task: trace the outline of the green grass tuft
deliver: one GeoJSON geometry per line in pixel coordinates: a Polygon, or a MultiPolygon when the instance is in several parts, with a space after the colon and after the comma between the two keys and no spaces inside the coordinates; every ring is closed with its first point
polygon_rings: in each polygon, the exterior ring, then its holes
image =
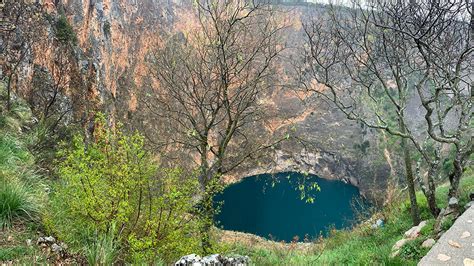
{"type": "Polygon", "coordinates": [[[115,261],[118,254],[118,246],[116,242],[115,235],[115,226],[112,226],[108,233],[97,236],[95,241],[91,244],[85,247],[85,253],[87,260],[90,265],[112,265],[115,261]]]}
{"type": "Polygon", "coordinates": [[[35,191],[27,185],[13,179],[7,180],[3,177],[0,181],[0,228],[10,228],[15,221],[22,221],[34,219],[39,214],[39,205],[35,198],[35,191]]]}

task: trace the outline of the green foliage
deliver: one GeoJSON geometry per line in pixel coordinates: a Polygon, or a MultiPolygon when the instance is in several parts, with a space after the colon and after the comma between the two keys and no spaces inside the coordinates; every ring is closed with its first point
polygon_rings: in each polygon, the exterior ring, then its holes
{"type": "Polygon", "coordinates": [[[420,234],[423,236],[427,237],[432,235],[433,233],[435,222],[436,222],[435,219],[431,219],[427,221],[426,220],[426,224],[422,229],[421,227],[420,234]]]}
{"type": "Polygon", "coordinates": [[[24,256],[28,253],[28,249],[26,247],[22,246],[12,246],[14,247],[0,248],[0,262],[13,260],[19,257],[24,256]]]}
{"type": "Polygon", "coordinates": [[[17,221],[23,221],[34,219],[38,217],[42,203],[44,199],[43,185],[36,174],[34,168],[34,162],[33,158],[23,143],[20,138],[21,134],[14,128],[22,126],[23,119],[29,118],[24,109],[15,104],[15,108],[7,115],[0,115],[4,121],[9,121],[4,127],[0,127],[0,220],[0,228],[10,227],[17,221]],[[13,131],[17,136],[15,137],[9,134],[13,131]],[[15,127],[11,127],[14,123],[15,127]]]}
{"type": "Polygon", "coordinates": [[[36,217],[39,212],[39,205],[35,198],[34,190],[23,183],[12,178],[2,178],[0,175],[0,228],[10,227],[14,221],[28,220],[36,217]]]}
{"type": "Polygon", "coordinates": [[[86,144],[81,136],[77,135],[73,138],[71,149],[63,150],[58,154],[65,159],[59,164],[59,174],[67,184],[61,192],[69,195],[71,210],[78,216],[89,220],[102,231],[107,231],[113,222],[122,227],[128,224],[135,215],[135,211],[142,202],[137,201],[145,188],[147,181],[155,172],[155,167],[149,156],[143,149],[143,138],[139,135],[125,136],[119,129],[115,132],[104,128],[105,122],[97,120],[99,125],[94,133],[97,141],[86,144]]]}
{"type": "Polygon", "coordinates": [[[435,219],[431,219],[427,221],[425,226],[420,230],[420,234],[423,236],[428,237],[432,235],[433,233],[434,228],[435,224],[435,219]]]}
{"type": "Polygon", "coordinates": [[[112,265],[115,261],[118,254],[118,246],[115,239],[116,233],[116,228],[113,224],[109,231],[96,237],[94,241],[85,248],[85,254],[89,265],[112,265]]]}
{"type": "Polygon", "coordinates": [[[56,26],[56,36],[61,43],[66,44],[70,44],[75,45],[77,42],[77,37],[72,27],[69,23],[67,19],[64,15],[60,15],[58,19],[55,26],[56,26]]]}
{"type": "Polygon", "coordinates": [[[18,139],[9,135],[5,134],[6,135],[0,135],[0,175],[6,175],[10,174],[18,173],[19,168],[26,164],[32,164],[32,158],[31,156],[24,146],[22,142],[18,139]]]}
{"type": "Polygon", "coordinates": [[[151,211],[146,222],[139,225],[135,231],[128,238],[129,245],[132,252],[133,261],[144,263],[157,263],[158,256],[166,262],[173,262],[184,254],[195,253],[200,251],[200,239],[199,230],[204,222],[190,213],[194,210],[194,201],[192,198],[196,191],[198,184],[196,178],[183,178],[183,171],[176,169],[164,169],[160,171],[160,179],[156,180],[153,186],[156,188],[156,196],[154,197],[152,205],[148,207],[151,211]]]}
{"type": "Polygon", "coordinates": [[[197,234],[200,223],[192,214],[195,190],[198,186],[197,179],[188,177],[184,172],[178,169],[163,169],[156,167],[156,163],[148,152],[143,149],[144,139],[140,134],[126,135],[119,126],[115,129],[107,129],[104,117],[100,114],[96,121],[93,141],[86,142],[80,135],[74,137],[70,147],[63,148],[58,154],[61,159],[58,172],[60,179],[51,197],[50,210],[44,220],[46,227],[60,238],[71,244],[73,249],[78,250],[85,246],[87,257],[92,261],[108,262],[114,257],[118,256],[120,260],[132,261],[136,263],[155,263],[161,259],[171,262],[186,253],[197,252],[200,242],[197,234]],[[120,249],[119,255],[114,254],[120,249]],[[120,230],[113,230],[115,226],[120,230]]]}
{"type": "Polygon", "coordinates": [[[422,239],[419,238],[408,242],[405,245],[404,244],[400,250],[400,256],[405,259],[416,260],[422,259],[421,258],[423,253],[421,247],[422,239]]]}
{"type": "Polygon", "coordinates": [[[110,37],[111,33],[111,25],[109,21],[105,21],[103,27],[104,34],[106,37],[110,37]]]}

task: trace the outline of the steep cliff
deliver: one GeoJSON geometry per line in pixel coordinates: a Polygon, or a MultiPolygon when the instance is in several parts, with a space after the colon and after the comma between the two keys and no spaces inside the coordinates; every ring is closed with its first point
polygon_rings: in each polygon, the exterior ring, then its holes
{"type": "MultiPolygon", "coordinates": [[[[19,72],[17,90],[26,92],[34,86],[33,81],[41,70],[52,77],[64,74],[69,77],[64,82],[70,97],[74,88],[81,87],[81,94],[86,104],[103,110],[133,127],[139,118],[146,117],[146,114],[136,114],[139,106],[138,92],[147,80],[147,55],[162,43],[167,33],[189,32],[194,22],[192,1],[176,0],[41,0],[29,4],[44,16],[44,22],[37,26],[43,37],[32,45],[32,50],[22,62],[19,72]],[[58,67],[58,54],[63,53],[57,39],[55,27],[61,16],[65,17],[74,30],[78,40],[71,47],[72,52],[64,64],[69,65],[67,74],[53,71],[58,67]],[[72,73],[79,77],[80,82],[75,82],[72,73]]],[[[304,171],[317,174],[324,178],[341,179],[356,185],[365,193],[375,187],[379,189],[384,187],[391,170],[387,160],[388,156],[379,153],[380,138],[377,133],[353,122],[346,121],[341,113],[323,101],[276,87],[272,94],[265,100],[266,108],[272,118],[259,129],[271,133],[291,130],[293,138],[270,151],[268,160],[274,162],[268,165],[249,163],[232,175],[227,176],[227,181],[232,182],[243,176],[265,172],[291,171],[304,171]],[[307,107],[302,100],[311,101],[312,108],[307,107]]],[[[288,16],[292,21],[290,38],[294,44],[301,36],[301,22],[306,7],[299,7],[291,10],[288,16]]],[[[79,114],[83,119],[89,114],[79,114]]],[[[75,109],[83,111],[83,107],[75,109]]]]}

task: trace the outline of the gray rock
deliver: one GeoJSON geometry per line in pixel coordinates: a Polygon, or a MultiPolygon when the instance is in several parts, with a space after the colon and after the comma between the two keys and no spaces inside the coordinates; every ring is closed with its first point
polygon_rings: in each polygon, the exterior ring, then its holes
{"type": "Polygon", "coordinates": [[[51,244],[56,242],[55,238],[51,236],[47,236],[49,237],[39,237],[37,241],[37,244],[51,244]]]}
{"type": "Polygon", "coordinates": [[[207,256],[202,258],[195,254],[191,254],[182,257],[174,264],[177,266],[223,266],[223,265],[230,266],[247,266],[250,262],[250,258],[247,256],[235,255],[226,257],[219,254],[215,254],[207,256]]]}
{"type": "Polygon", "coordinates": [[[218,254],[214,254],[202,258],[201,261],[204,265],[223,265],[222,260],[224,259],[218,254]]]}
{"type": "Polygon", "coordinates": [[[55,243],[53,245],[52,243],[51,250],[52,251],[56,253],[61,253],[63,250],[63,248],[55,243]]]}
{"type": "Polygon", "coordinates": [[[27,239],[26,242],[27,246],[31,246],[32,244],[32,240],[31,239],[27,239]]]}
{"type": "Polygon", "coordinates": [[[251,264],[250,263],[250,259],[248,256],[234,255],[233,256],[225,257],[224,256],[223,260],[224,265],[243,266],[251,264]]]}
{"type": "Polygon", "coordinates": [[[431,248],[436,242],[435,240],[430,238],[430,239],[425,240],[422,244],[421,247],[426,248],[431,248]]]}
{"type": "Polygon", "coordinates": [[[174,264],[177,265],[182,266],[193,265],[202,265],[201,262],[201,257],[198,255],[194,254],[190,254],[182,257],[174,264]]]}
{"type": "Polygon", "coordinates": [[[399,255],[400,251],[400,249],[396,249],[398,250],[392,251],[392,253],[390,255],[391,258],[393,258],[399,255]]]}
{"type": "Polygon", "coordinates": [[[457,205],[458,207],[459,202],[457,198],[453,197],[452,196],[449,200],[448,205],[450,207],[456,209],[457,205]]]}

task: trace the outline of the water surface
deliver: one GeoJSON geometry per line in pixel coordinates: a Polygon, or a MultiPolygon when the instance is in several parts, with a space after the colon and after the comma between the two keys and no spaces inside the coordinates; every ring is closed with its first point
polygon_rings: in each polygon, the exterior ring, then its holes
{"type": "Polygon", "coordinates": [[[356,206],[362,201],[357,187],[343,182],[323,179],[313,175],[304,175],[296,173],[281,173],[274,175],[266,174],[244,178],[241,182],[228,186],[221,195],[216,196],[215,201],[223,201],[220,212],[215,218],[219,226],[227,230],[240,231],[254,234],[275,240],[292,241],[296,235],[300,241],[304,241],[305,235],[310,239],[322,235],[327,235],[328,230],[332,227],[339,229],[351,226],[355,219],[354,202],[356,206]],[[320,191],[312,190],[308,192],[308,187],[315,182],[319,185],[320,191]],[[306,192],[305,199],[301,200],[302,192],[298,187],[304,183],[306,192]],[[307,202],[311,195],[315,198],[313,203],[307,202]]]}

